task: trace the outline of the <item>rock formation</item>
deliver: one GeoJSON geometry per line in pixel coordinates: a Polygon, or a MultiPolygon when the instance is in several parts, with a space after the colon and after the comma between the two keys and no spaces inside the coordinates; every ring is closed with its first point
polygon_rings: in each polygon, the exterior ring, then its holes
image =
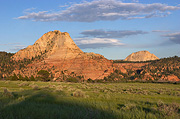
{"type": "Polygon", "coordinates": [[[133,53],[126,57],[127,58],[123,61],[144,61],[155,60],[160,59],[158,57],[153,54],[152,54],[148,51],[140,51],[133,53]]]}
{"type": "Polygon", "coordinates": [[[56,58],[61,59],[65,57],[68,58],[73,58],[80,53],[83,53],[70,37],[68,33],[66,32],[63,33],[57,30],[53,31],[51,31],[45,34],[40,38],[32,45],[28,46],[27,48],[23,49],[16,53],[13,57],[14,60],[21,60],[25,58],[28,59],[35,58],[36,56],[49,57],[49,55],[52,59],[53,57],[56,58]]]}
{"type": "MultiPolygon", "coordinates": [[[[22,76],[26,76],[31,77],[32,74],[36,78],[38,71],[43,70],[47,70],[51,75],[53,80],[63,80],[74,77],[82,80],[84,79],[86,80],[90,78],[94,80],[95,79],[101,79],[106,78],[110,76],[110,79],[119,80],[124,79],[133,80],[131,79],[138,80],[159,80],[167,81],[165,80],[172,81],[179,81],[179,71],[180,61],[178,57],[163,59],[159,60],[155,62],[127,63],[128,62],[120,63],[113,63],[113,60],[108,60],[103,56],[99,54],[91,53],[85,53],[76,45],[67,32],[62,32],[55,30],[56,31],[51,31],[45,34],[40,38],[32,45],[26,48],[21,50],[14,55],[13,54],[13,59],[17,61],[19,60],[23,60],[22,64],[18,64],[12,74],[21,74],[22,76]],[[163,74],[169,73],[171,70],[175,73],[167,76],[163,74]],[[28,61],[24,64],[29,64],[24,67],[20,68],[24,61],[28,61]],[[23,59],[33,59],[31,60],[25,60],[23,59]]],[[[147,51],[138,51],[140,52],[133,53],[126,58],[125,61],[143,61],[160,59],[153,54],[152,54],[147,51]]]]}
{"type": "MultiPolygon", "coordinates": [[[[65,73],[68,75],[73,74],[79,76],[84,76],[85,79],[91,78],[92,79],[101,79],[108,75],[112,72],[113,68],[112,67],[112,61],[108,60],[101,55],[93,53],[85,53],[76,45],[67,32],[61,32],[57,30],[53,31],[51,31],[45,34],[35,42],[32,46],[28,46],[27,48],[23,49],[16,53],[13,57],[14,60],[30,59],[34,58],[38,56],[41,57],[41,61],[30,64],[23,72],[24,75],[28,75],[29,76],[33,75],[35,76],[39,70],[43,69],[51,71],[55,78],[59,78],[60,77],[65,73]]],[[[18,73],[17,70],[16,73],[18,73]]],[[[20,70],[19,73],[21,72],[20,70]]]]}

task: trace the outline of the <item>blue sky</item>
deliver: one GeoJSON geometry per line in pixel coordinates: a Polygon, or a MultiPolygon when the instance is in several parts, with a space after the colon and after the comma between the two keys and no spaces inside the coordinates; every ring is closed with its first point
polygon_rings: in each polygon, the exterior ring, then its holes
{"type": "Polygon", "coordinates": [[[62,32],[68,32],[77,45],[85,52],[93,52],[101,54],[110,59],[123,59],[131,53],[143,50],[147,50],[160,58],[172,56],[180,56],[180,4],[179,0],[85,0],[38,0],[0,0],[0,13],[1,17],[0,22],[1,29],[0,30],[0,51],[15,52],[32,44],[45,33],[49,31],[58,30],[62,32]]]}

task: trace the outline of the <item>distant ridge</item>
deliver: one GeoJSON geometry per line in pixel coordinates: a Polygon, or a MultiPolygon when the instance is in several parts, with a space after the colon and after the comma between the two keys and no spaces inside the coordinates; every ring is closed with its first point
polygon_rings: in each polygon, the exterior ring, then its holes
{"type": "Polygon", "coordinates": [[[126,57],[127,58],[123,61],[144,61],[155,60],[160,59],[158,57],[153,54],[152,54],[148,51],[144,50],[146,51],[140,51],[133,53],[126,57]]]}

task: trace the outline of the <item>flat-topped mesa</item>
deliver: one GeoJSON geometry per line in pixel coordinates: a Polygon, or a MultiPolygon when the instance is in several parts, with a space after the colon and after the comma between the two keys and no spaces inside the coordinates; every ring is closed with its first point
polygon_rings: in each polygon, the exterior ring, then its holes
{"type": "Polygon", "coordinates": [[[133,53],[126,57],[127,58],[123,61],[144,61],[155,60],[160,59],[158,57],[153,54],[152,54],[148,51],[140,51],[133,53]]]}
{"type": "Polygon", "coordinates": [[[76,45],[67,32],[61,32],[58,30],[54,30],[56,31],[51,31],[47,33],[46,33],[40,38],[32,45],[28,46],[28,47],[17,52],[13,57],[14,60],[23,60],[24,58],[29,59],[33,58],[31,57],[41,56],[46,57],[53,56],[53,54],[58,54],[58,58],[61,58],[65,56],[63,55],[72,54],[76,54],[83,53],[80,48],[76,45]],[[59,53],[56,53],[57,52],[59,53]]]}

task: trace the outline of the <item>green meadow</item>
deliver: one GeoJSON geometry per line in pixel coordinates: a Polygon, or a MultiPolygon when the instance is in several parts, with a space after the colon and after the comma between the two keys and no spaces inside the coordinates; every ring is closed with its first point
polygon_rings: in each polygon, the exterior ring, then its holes
{"type": "Polygon", "coordinates": [[[169,84],[147,83],[81,83],[59,82],[45,82],[11,81],[0,81],[0,119],[176,119],[180,118],[180,84],[169,84]]]}

